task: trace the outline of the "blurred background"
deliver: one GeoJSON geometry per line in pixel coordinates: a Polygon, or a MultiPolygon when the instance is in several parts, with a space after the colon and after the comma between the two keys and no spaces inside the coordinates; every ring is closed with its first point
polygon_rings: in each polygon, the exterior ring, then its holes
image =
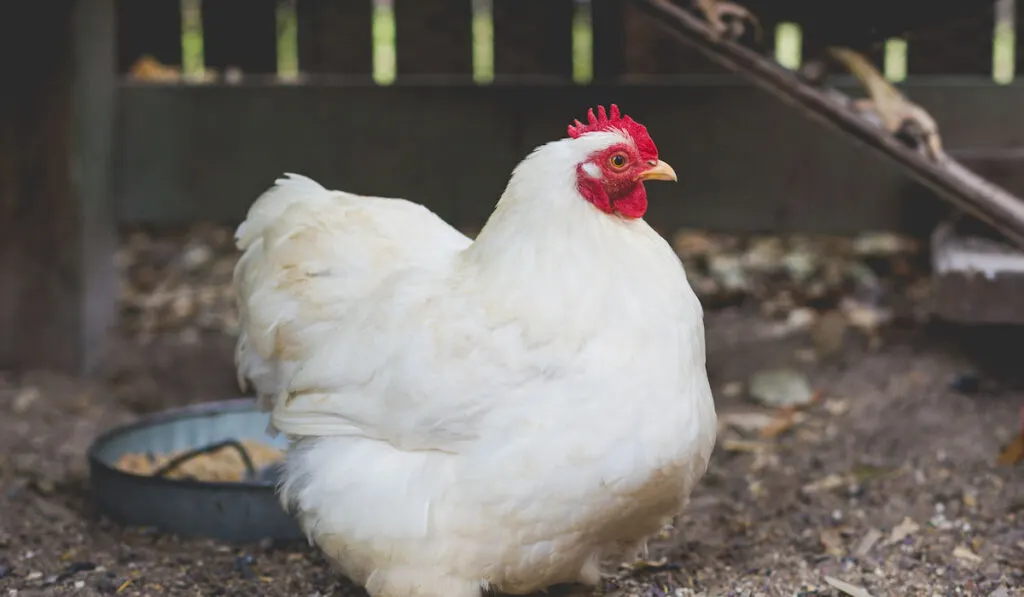
{"type": "MultiPolygon", "coordinates": [[[[84,594],[357,594],[305,548],[238,547],[123,528],[96,514],[83,455],[97,432],[166,408],[238,397],[232,354],[239,324],[231,282],[235,228],[254,199],[284,171],[308,175],[329,187],[418,201],[471,236],[484,224],[516,163],[540,143],[556,139],[592,105],[613,103],[647,126],[680,182],[650,186],[649,222],[675,247],[706,310],[709,369],[722,424],[712,468],[680,526],[686,533],[661,539],[655,549],[667,562],[645,573],[619,569],[609,595],[777,594],[832,595],[821,575],[837,575],[882,594],[999,594],[1024,583],[1024,538],[1019,468],[996,465],[1017,438],[1020,404],[1021,253],[979,226],[969,227],[974,243],[1000,258],[986,276],[934,269],[934,232],[952,220],[969,221],[895,165],[765,93],[670,36],[627,0],[56,0],[18,4],[17,15],[0,22],[0,58],[8,78],[0,98],[0,588],[47,595],[73,588],[84,594]]],[[[995,9],[856,48],[938,121],[948,154],[1012,193],[1024,195],[1023,37],[1015,34],[1020,2],[997,0],[995,9]]],[[[754,2],[765,35],[744,42],[788,69],[799,70],[824,48],[797,23],[775,16],[770,2],[754,2]]],[[[864,95],[853,78],[833,73],[827,83],[854,96],[864,95]]],[[[1023,443],[1003,463],[1020,460],[1023,443]]]]}

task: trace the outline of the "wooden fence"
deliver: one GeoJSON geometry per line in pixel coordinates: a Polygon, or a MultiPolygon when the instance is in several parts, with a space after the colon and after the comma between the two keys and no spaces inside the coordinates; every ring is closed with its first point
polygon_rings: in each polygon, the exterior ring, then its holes
{"type": "MultiPolygon", "coordinates": [[[[392,0],[388,5],[365,0],[206,0],[182,13],[183,0],[120,0],[118,4],[118,61],[124,77],[119,85],[114,190],[121,222],[173,223],[201,219],[237,221],[254,198],[284,170],[307,174],[330,186],[356,192],[403,196],[423,203],[457,226],[475,227],[489,214],[514,165],[535,145],[562,136],[566,125],[593,104],[614,102],[649,127],[664,157],[680,173],[679,185],[651,185],[651,222],[662,231],[687,226],[740,231],[760,230],[849,232],[866,228],[925,229],[939,205],[931,196],[890,165],[747,84],[667,36],[626,0],[392,0]],[[171,66],[195,61],[201,43],[201,62],[218,76],[167,83],[129,77],[131,66],[147,54],[171,66]]],[[[937,118],[950,151],[1012,190],[1024,193],[1024,87],[1011,81],[1015,69],[1012,37],[994,44],[995,22],[980,18],[890,45],[906,54],[890,53],[887,69],[919,103],[937,118]]],[[[793,41],[775,35],[792,29],[761,13],[766,28],[765,53],[792,54],[793,41]]]]}

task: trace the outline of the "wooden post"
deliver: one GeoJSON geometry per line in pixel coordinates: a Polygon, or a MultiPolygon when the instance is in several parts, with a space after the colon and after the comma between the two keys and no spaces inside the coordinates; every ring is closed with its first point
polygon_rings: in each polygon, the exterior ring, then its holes
{"type": "Polygon", "coordinates": [[[54,368],[72,372],[88,372],[98,361],[106,334],[114,320],[116,280],[113,258],[116,236],[110,196],[110,175],[116,75],[114,0],[55,0],[47,2],[11,2],[0,22],[0,63],[6,79],[0,98],[0,368],[54,368]]]}

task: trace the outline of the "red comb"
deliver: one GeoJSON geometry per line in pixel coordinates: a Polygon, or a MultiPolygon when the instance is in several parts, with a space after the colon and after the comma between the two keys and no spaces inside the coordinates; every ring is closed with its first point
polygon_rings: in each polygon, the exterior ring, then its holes
{"type": "Polygon", "coordinates": [[[605,110],[604,106],[597,106],[596,116],[593,108],[589,109],[587,115],[588,123],[584,124],[577,119],[568,128],[568,135],[574,139],[591,132],[606,131],[613,128],[621,131],[632,137],[642,155],[646,158],[657,158],[657,149],[644,126],[636,122],[628,116],[622,116],[617,104],[610,104],[610,113],[605,110]]]}

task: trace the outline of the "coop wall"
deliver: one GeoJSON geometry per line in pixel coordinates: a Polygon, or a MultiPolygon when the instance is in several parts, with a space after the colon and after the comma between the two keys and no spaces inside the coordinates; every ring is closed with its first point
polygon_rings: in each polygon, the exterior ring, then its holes
{"type": "MultiPolygon", "coordinates": [[[[663,156],[680,173],[677,185],[651,185],[650,222],[660,230],[695,227],[734,231],[762,230],[840,232],[877,228],[925,231],[942,207],[893,166],[746,83],[670,37],[627,0],[389,0],[119,0],[118,61],[122,72],[117,138],[116,197],[121,222],[165,224],[199,220],[239,221],[253,199],[282,172],[300,172],[331,186],[356,192],[406,197],[425,204],[455,225],[473,229],[488,216],[514,165],[536,145],[564,135],[566,125],[592,105],[614,102],[650,128],[663,156]],[[139,59],[148,56],[169,67],[160,79],[139,75],[139,59]]],[[[1009,188],[1024,193],[1024,120],[1018,116],[1024,88],[1014,82],[1013,22],[976,19],[865,50],[885,72],[937,118],[950,151],[1009,188]]],[[[766,35],[759,49],[795,69],[813,48],[801,47],[798,27],[761,13],[766,35]]],[[[856,93],[852,81],[839,86],[856,93]]]]}

